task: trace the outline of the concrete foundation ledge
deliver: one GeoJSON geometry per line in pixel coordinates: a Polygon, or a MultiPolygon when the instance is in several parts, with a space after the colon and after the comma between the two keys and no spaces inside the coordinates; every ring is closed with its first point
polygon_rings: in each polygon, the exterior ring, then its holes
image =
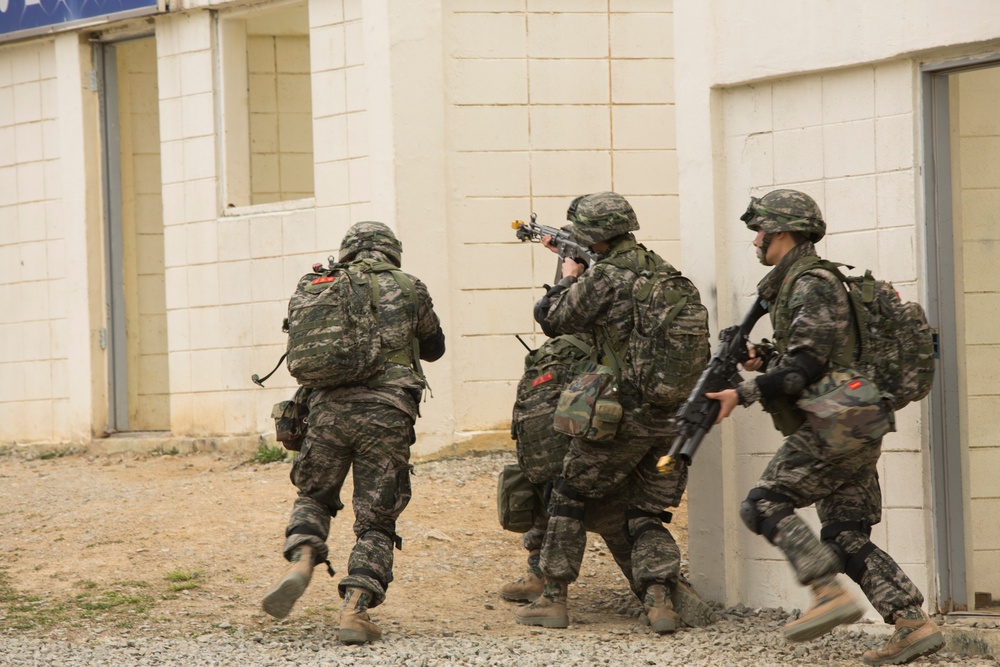
{"type": "Polygon", "coordinates": [[[120,434],[113,434],[103,438],[96,438],[87,443],[0,443],[0,453],[28,458],[52,458],[65,455],[76,454],[98,456],[122,453],[183,454],[202,453],[239,454],[253,455],[262,444],[271,447],[280,446],[272,435],[178,437],[166,432],[132,432],[120,434]]]}

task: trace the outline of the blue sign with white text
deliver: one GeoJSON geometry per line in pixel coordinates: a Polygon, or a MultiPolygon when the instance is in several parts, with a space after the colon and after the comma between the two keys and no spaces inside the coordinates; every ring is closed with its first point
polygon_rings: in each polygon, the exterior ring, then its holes
{"type": "Polygon", "coordinates": [[[156,9],[158,0],[0,0],[0,39],[11,37],[13,33],[31,34],[56,29],[62,24],[68,24],[126,13],[144,13],[136,10],[148,9],[150,13],[156,9]]]}

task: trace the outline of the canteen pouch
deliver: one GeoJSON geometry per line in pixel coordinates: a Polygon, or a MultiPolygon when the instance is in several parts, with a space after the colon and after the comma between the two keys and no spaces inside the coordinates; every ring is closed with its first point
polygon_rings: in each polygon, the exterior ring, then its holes
{"type": "Polygon", "coordinates": [[[275,421],[276,438],[288,451],[300,451],[308,426],[308,399],[312,389],[300,387],[291,400],[281,401],[273,406],[271,416],[275,421]]]}
{"type": "Polygon", "coordinates": [[[796,404],[805,414],[807,423],[828,447],[830,459],[846,455],[866,445],[876,442],[886,434],[896,430],[891,396],[881,392],[871,380],[851,370],[838,369],[829,372],[803,392],[796,404]]]}
{"type": "Polygon", "coordinates": [[[553,418],[553,428],[558,432],[596,442],[606,441],[615,438],[623,413],[623,409],[618,399],[616,378],[611,368],[592,362],[585,362],[576,376],[561,393],[553,418]]]}
{"type": "Polygon", "coordinates": [[[541,501],[537,487],[530,481],[517,464],[506,464],[498,476],[497,497],[498,520],[503,529],[518,533],[524,533],[532,528],[541,501]]]}

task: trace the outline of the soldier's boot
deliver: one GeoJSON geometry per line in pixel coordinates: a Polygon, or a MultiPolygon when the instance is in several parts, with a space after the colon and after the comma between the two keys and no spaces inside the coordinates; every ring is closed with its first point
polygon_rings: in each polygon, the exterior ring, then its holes
{"type": "Polygon", "coordinates": [[[704,627],[719,621],[719,615],[695,590],[691,585],[683,581],[679,581],[671,588],[670,595],[674,610],[683,624],[690,627],[704,627]]]}
{"type": "Polygon", "coordinates": [[[679,623],[679,616],[673,607],[673,603],[665,585],[659,584],[653,584],[648,587],[643,599],[643,603],[651,629],[658,634],[671,633],[677,630],[679,623]]]}
{"type": "Polygon", "coordinates": [[[313,569],[313,548],[307,544],[298,547],[292,552],[290,562],[285,572],[275,585],[266,592],[262,602],[263,611],[276,618],[284,618],[288,615],[294,604],[305,591],[310,581],[313,569]]]}
{"type": "Polygon", "coordinates": [[[920,657],[932,654],[940,650],[945,645],[945,640],[936,623],[920,611],[920,619],[898,618],[895,623],[895,631],[883,647],[863,652],[862,660],[865,665],[895,665],[907,663],[920,657]]]}
{"type": "Polygon", "coordinates": [[[531,604],[520,608],[515,611],[515,619],[520,624],[550,628],[568,628],[567,600],[568,582],[545,578],[541,595],[531,604]]]}
{"type": "MultiPolygon", "coordinates": [[[[513,582],[509,582],[502,585],[499,592],[501,597],[506,600],[516,602],[533,602],[541,595],[544,583],[543,579],[539,576],[529,567],[525,575],[513,582]]],[[[538,550],[530,551],[529,562],[532,556],[538,554],[538,550]]]]}
{"type": "Polygon", "coordinates": [[[369,591],[360,587],[347,587],[345,591],[344,602],[340,618],[338,638],[342,644],[361,644],[380,639],[382,634],[378,626],[371,622],[367,610],[372,597],[369,591]]]}
{"type": "Polygon", "coordinates": [[[861,608],[849,593],[835,581],[825,584],[813,584],[813,601],[811,607],[796,620],[784,626],[784,636],[790,641],[800,642],[810,640],[827,633],[837,626],[858,620],[864,614],[861,608]]]}

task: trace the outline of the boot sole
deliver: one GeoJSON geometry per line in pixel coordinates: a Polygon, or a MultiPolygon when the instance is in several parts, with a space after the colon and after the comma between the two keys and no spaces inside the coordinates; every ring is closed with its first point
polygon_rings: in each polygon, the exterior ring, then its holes
{"type": "Polygon", "coordinates": [[[784,629],[784,635],[787,640],[795,642],[804,642],[821,636],[829,632],[839,625],[854,622],[862,617],[863,611],[855,602],[849,606],[845,606],[833,613],[819,617],[808,623],[784,629]]]}
{"type": "Polygon", "coordinates": [[[514,602],[523,602],[530,603],[535,601],[539,597],[540,593],[533,595],[515,595],[505,594],[501,591],[500,596],[501,598],[507,601],[514,602]]]}
{"type": "Polygon", "coordinates": [[[380,639],[380,635],[373,635],[363,630],[347,629],[341,628],[338,632],[338,639],[343,644],[361,644],[366,643],[380,639]]]}
{"type": "Polygon", "coordinates": [[[281,619],[287,617],[295,603],[303,594],[307,586],[300,576],[291,575],[281,581],[272,589],[266,593],[262,603],[263,610],[273,617],[281,619]]]}
{"type": "Polygon", "coordinates": [[[912,661],[918,658],[935,653],[944,647],[945,641],[943,635],[938,631],[922,639],[893,656],[882,659],[871,660],[863,657],[862,662],[866,665],[873,666],[890,664],[895,665],[904,664],[912,661]]]}
{"type": "Polygon", "coordinates": [[[716,611],[690,589],[681,584],[677,584],[671,592],[671,599],[674,610],[678,615],[681,622],[690,627],[705,627],[719,621],[719,616],[716,611]]]}
{"type": "Polygon", "coordinates": [[[519,616],[515,616],[517,623],[524,625],[558,629],[568,628],[568,617],[556,618],[523,618],[519,616]]]}

